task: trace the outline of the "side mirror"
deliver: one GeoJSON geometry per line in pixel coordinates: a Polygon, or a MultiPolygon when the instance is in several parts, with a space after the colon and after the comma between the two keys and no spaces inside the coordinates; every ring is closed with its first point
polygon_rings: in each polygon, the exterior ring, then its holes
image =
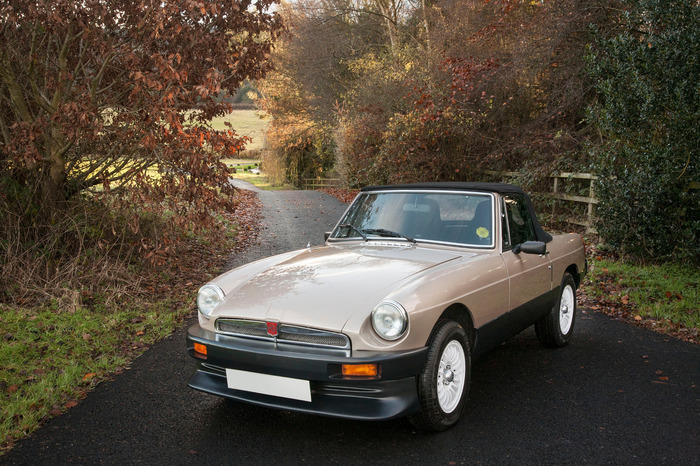
{"type": "Polygon", "coordinates": [[[514,246],[512,250],[515,254],[519,254],[521,252],[528,254],[546,255],[546,245],[544,242],[536,241],[528,241],[521,244],[514,246]]]}
{"type": "Polygon", "coordinates": [[[329,238],[332,232],[325,232],[324,235],[324,241],[327,241],[329,238]]]}

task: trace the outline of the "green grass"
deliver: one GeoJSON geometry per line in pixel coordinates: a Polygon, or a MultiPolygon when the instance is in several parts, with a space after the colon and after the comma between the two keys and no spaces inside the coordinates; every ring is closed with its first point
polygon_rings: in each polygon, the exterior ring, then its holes
{"type": "Polygon", "coordinates": [[[268,125],[268,121],[261,118],[265,113],[257,110],[235,110],[224,117],[216,118],[212,120],[212,127],[217,130],[224,130],[228,129],[224,122],[229,122],[238,135],[251,137],[252,141],[246,146],[246,150],[257,150],[263,148],[264,140],[264,132],[268,125]]]}
{"type": "Polygon", "coordinates": [[[255,165],[256,163],[260,163],[260,159],[244,158],[225,158],[219,160],[228,166],[233,165],[255,165]]]}
{"type": "Polygon", "coordinates": [[[237,170],[237,173],[229,175],[233,178],[240,179],[248,182],[253,184],[259,188],[265,190],[277,190],[294,189],[292,185],[287,184],[283,185],[277,185],[272,183],[270,179],[266,174],[262,173],[257,175],[252,173],[241,170],[237,170]]]}
{"type": "Polygon", "coordinates": [[[700,270],[695,267],[675,265],[671,264],[642,266],[607,260],[594,260],[590,280],[594,295],[604,297],[610,301],[632,306],[641,317],[661,321],[666,320],[690,329],[700,328],[700,270]]]}
{"type": "Polygon", "coordinates": [[[38,427],[41,421],[58,414],[75,405],[91,387],[112,374],[126,370],[130,361],[150,344],[170,334],[190,311],[190,307],[168,298],[168,300],[116,311],[90,311],[80,308],[72,312],[59,312],[56,306],[48,306],[41,309],[12,308],[0,304],[0,451],[8,447],[13,440],[26,436],[38,427]]]}

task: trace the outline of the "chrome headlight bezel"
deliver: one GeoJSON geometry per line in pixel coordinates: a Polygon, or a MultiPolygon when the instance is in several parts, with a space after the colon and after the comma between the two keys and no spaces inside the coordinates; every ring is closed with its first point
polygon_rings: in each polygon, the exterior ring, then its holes
{"type": "Polygon", "coordinates": [[[211,315],[218,305],[224,302],[225,296],[224,292],[219,286],[212,284],[207,284],[198,289],[197,306],[200,313],[207,318],[211,315]]]}
{"type": "Polygon", "coordinates": [[[383,339],[389,341],[394,341],[399,339],[404,336],[408,328],[408,314],[401,304],[395,301],[383,301],[373,308],[370,319],[375,333],[383,339]]]}

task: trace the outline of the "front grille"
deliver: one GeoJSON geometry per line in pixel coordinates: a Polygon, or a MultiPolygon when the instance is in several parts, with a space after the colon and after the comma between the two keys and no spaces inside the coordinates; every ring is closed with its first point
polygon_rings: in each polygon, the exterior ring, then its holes
{"type": "Polygon", "coordinates": [[[216,328],[218,332],[229,335],[243,337],[294,344],[328,347],[343,349],[350,349],[350,340],[346,335],[339,333],[316,329],[282,324],[279,325],[278,334],[276,338],[271,336],[267,333],[267,324],[263,321],[257,321],[238,319],[227,319],[221,318],[216,320],[216,328]]]}
{"type": "Polygon", "coordinates": [[[219,332],[228,334],[264,338],[270,337],[267,332],[266,322],[241,320],[219,319],[216,322],[216,327],[219,332]]]}

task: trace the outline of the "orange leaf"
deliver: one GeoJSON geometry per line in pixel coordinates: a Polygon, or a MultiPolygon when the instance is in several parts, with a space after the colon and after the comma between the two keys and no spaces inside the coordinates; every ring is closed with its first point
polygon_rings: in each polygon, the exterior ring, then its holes
{"type": "Polygon", "coordinates": [[[82,380],[85,381],[90,380],[96,376],[96,373],[87,373],[83,376],[82,380]]]}
{"type": "Polygon", "coordinates": [[[76,406],[77,406],[78,402],[74,400],[71,400],[65,404],[65,408],[68,409],[72,408],[76,406]]]}

